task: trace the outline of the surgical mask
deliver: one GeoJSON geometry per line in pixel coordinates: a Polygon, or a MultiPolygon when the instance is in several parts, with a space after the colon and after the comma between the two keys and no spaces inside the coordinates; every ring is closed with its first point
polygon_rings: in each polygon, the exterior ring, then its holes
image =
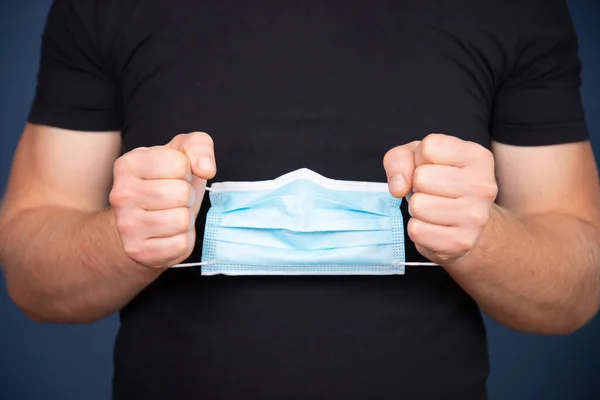
{"type": "Polygon", "coordinates": [[[299,169],[273,180],[256,182],[230,182],[214,183],[209,189],[211,206],[207,214],[201,263],[176,264],[176,267],[200,266],[203,275],[403,275],[406,265],[436,265],[432,263],[406,263],[405,256],[403,217],[400,208],[402,200],[391,195],[387,183],[344,181],[328,179],[308,169],[299,169]]]}

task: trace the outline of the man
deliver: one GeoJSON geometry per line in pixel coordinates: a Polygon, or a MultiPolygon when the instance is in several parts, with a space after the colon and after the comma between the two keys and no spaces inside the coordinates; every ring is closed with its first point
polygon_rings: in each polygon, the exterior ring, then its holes
{"type": "Polygon", "coordinates": [[[114,399],[437,399],[442,398],[485,399],[488,364],[484,328],[478,306],[505,325],[528,333],[569,334],[595,315],[599,303],[600,237],[600,201],[597,172],[582,111],[577,40],[564,0],[476,1],[289,1],[55,0],[45,28],[36,96],[17,151],[1,216],[0,259],[12,299],[35,322],[88,323],[120,310],[121,326],[115,346],[114,399]],[[402,200],[407,262],[433,262],[442,266],[408,266],[404,275],[206,276],[201,267],[169,268],[181,262],[200,262],[209,200],[204,188],[213,182],[270,180],[303,167],[332,179],[388,183],[391,195],[402,200]]]}

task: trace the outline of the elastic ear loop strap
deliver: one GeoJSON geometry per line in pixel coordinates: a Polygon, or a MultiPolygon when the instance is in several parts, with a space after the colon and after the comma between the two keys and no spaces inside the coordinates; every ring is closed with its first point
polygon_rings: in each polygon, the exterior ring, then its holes
{"type": "MultiPolygon", "coordinates": [[[[177,264],[171,267],[172,268],[197,267],[200,266],[214,265],[218,263],[215,261],[207,261],[205,262],[201,262],[185,263],[177,264]]],[[[397,266],[441,266],[435,263],[429,262],[394,262],[390,265],[397,266]]]]}

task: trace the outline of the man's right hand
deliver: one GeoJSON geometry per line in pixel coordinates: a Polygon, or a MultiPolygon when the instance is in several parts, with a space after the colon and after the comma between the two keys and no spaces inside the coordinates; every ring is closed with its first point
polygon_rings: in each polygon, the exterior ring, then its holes
{"type": "Polygon", "coordinates": [[[167,145],[148,148],[137,148],[117,159],[114,165],[114,181],[109,200],[115,215],[117,228],[126,254],[137,263],[152,268],[167,268],[184,260],[191,254],[196,241],[195,222],[204,195],[207,180],[215,177],[216,169],[213,141],[207,133],[180,134],[172,139],[167,145]]]}

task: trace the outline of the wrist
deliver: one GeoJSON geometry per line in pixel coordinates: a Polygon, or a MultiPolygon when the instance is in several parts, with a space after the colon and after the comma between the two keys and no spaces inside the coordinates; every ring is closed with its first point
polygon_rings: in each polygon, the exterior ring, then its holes
{"type": "Polygon", "coordinates": [[[118,230],[114,211],[111,207],[99,213],[98,217],[104,220],[104,224],[107,228],[108,232],[107,238],[110,238],[110,246],[113,250],[113,254],[116,256],[115,259],[121,260],[120,264],[122,264],[123,268],[132,271],[137,271],[142,274],[148,275],[150,279],[155,278],[163,272],[168,269],[168,266],[158,268],[146,266],[137,262],[128,255],[125,250],[118,230]]]}
{"type": "Polygon", "coordinates": [[[494,203],[490,208],[487,222],[484,226],[474,244],[465,254],[443,267],[454,272],[463,271],[463,272],[485,267],[487,263],[494,260],[493,251],[494,247],[501,247],[501,243],[500,239],[503,234],[511,224],[509,219],[515,219],[506,210],[494,203]]]}

